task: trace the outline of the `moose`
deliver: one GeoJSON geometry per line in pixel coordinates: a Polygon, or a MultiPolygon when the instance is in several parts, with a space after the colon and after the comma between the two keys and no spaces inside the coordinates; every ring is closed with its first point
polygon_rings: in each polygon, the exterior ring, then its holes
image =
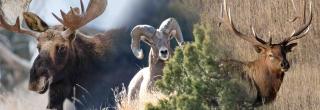
{"type": "Polygon", "coordinates": [[[4,20],[2,14],[0,17],[0,26],[7,30],[18,33],[29,35],[36,39],[39,54],[35,60],[30,71],[29,88],[32,91],[42,94],[48,91],[49,102],[48,103],[47,108],[61,110],[63,109],[63,102],[68,99],[75,103],[76,109],[93,109],[96,107],[102,107],[109,103],[111,99],[107,99],[112,93],[111,89],[117,84],[125,81],[121,80],[123,76],[118,75],[115,73],[104,71],[104,62],[107,58],[113,37],[117,35],[116,33],[120,33],[118,29],[111,30],[91,36],[81,33],[78,29],[85,25],[103,13],[107,5],[107,0],[90,0],[87,9],[85,10],[82,0],[80,0],[81,8],[73,8],[71,7],[68,13],[61,11],[61,18],[54,14],[52,15],[63,25],[49,26],[35,14],[31,12],[24,12],[23,15],[25,23],[31,30],[20,27],[20,21],[18,17],[14,25],[10,25],[4,20]]]}
{"type": "MultiPolygon", "coordinates": [[[[240,74],[250,83],[251,90],[255,90],[255,92],[250,92],[252,97],[254,97],[253,102],[252,100],[254,106],[258,106],[262,104],[266,104],[272,102],[276,97],[286,72],[290,69],[290,64],[287,59],[287,54],[292,51],[292,50],[298,43],[292,43],[292,41],[302,38],[308,33],[311,23],[313,15],[310,2],[310,10],[309,12],[310,16],[308,20],[306,20],[306,14],[304,14],[303,20],[304,24],[297,29],[293,31],[291,35],[279,43],[272,43],[272,38],[267,42],[261,39],[255,32],[253,27],[251,27],[253,35],[247,35],[237,30],[232,19],[230,9],[228,9],[226,5],[226,1],[224,0],[221,11],[222,15],[221,19],[222,23],[238,37],[251,43],[254,47],[259,56],[256,60],[249,62],[243,62],[235,60],[227,60],[221,61],[221,66],[224,67],[224,65],[238,65],[240,69],[242,69],[244,74],[240,74]]],[[[304,10],[306,13],[306,2],[304,5],[305,9],[304,10]]]]}

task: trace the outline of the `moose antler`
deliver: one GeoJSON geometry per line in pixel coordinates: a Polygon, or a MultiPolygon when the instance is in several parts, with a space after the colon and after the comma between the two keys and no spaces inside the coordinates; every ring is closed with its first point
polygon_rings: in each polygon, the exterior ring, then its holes
{"type": "Polygon", "coordinates": [[[221,17],[220,19],[226,24],[228,28],[232,30],[236,35],[245,40],[253,44],[254,45],[263,46],[261,47],[266,47],[265,44],[267,44],[264,40],[260,39],[255,32],[254,28],[251,26],[252,31],[253,35],[246,35],[242,33],[236,29],[232,20],[230,9],[229,7],[227,11],[227,8],[226,1],[224,0],[222,5],[221,6],[221,17]]]}
{"type": "MultiPolygon", "coordinates": [[[[305,36],[308,32],[310,28],[311,22],[313,18],[312,9],[312,4],[310,1],[309,9],[310,17],[308,21],[306,21],[306,13],[305,13],[307,9],[306,8],[306,2],[304,2],[304,6],[303,21],[304,24],[298,28],[299,29],[293,31],[291,35],[283,40],[281,43],[282,44],[286,44],[290,42],[291,41],[299,39],[305,36]]],[[[293,6],[294,4],[292,0],[293,6]]],[[[296,18],[298,18],[297,16],[296,18]]]]}
{"type": "Polygon", "coordinates": [[[62,18],[62,19],[53,13],[52,13],[55,18],[66,27],[70,29],[68,30],[74,31],[79,28],[83,26],[97,17],[103,13],[105,9],[107,4],[106,0],[90,0],[89,4],[86,11],[84,11],[84,6],[82,0],[80,0],[81,6],[81,14],[79,8],[74,8],[70,7],[70,11],[67,14],[61,10],[60,10],[62,18]]]}
{"type": "Polygon", "coordinates": [[[33,32],[35,31],[28,30],[24,28],[21,28],[20,26],[20,22],[19,17],[17,18],[15,24],[13,25],[8,24],[5,20],[4,21],[3,15],[0,14],[0,27],[2,27],[7,30],[14,32],[25,34],[29,35],[33,37],[37,38],[39,37],[39,33],[37,32],[33,32]]]}

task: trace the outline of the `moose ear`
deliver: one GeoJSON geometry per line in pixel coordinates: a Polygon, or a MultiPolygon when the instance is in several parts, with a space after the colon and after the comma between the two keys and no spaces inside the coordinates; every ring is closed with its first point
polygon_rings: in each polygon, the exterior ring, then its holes
{"type": "Polygon", "coordinates": [[[286,44],[285,50],[286,48],[286,52],[291,52],[296,45],[297,47],[297,43],[292,43],[287,45],[286,44]]]}
{"type": "Polygon", "coordinates": [[[266,48],[258,45],[254,45],[255,51],[258,53],[260,53],[264,51],[265,49],[266,48]]]}
{"type": "Polygon", "coordinates": [[[47,30],[49,28],[47,24],[41,19],[40,18],[40,17],[35,14],[31,12],[24,12],[23,15],[25,21],[27,25],[31,30],[39,32],[43,32],[47,30]]]}

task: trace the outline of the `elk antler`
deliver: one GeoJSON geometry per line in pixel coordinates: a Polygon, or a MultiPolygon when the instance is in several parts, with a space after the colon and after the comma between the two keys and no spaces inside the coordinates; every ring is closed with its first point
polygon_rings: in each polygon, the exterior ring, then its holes
{"type": "Polygon", "coordinates": [[[33,37],[37,38],[39,37],[39,33],[29,30],[25,29],[26,28],[21,28],[20,26],[20,22],[19,17],[17,18],[15,24],[13,25],[8,24],[5,20],[4,21],[3,15],[0,14],[0,27],[2,27],[7,30],[14,32],[25,34],[29,35],[33,37]]]}
{"type": "Polygon", "coordinates": [[[298,28],[299,29],[293,31],[291,35],[291,36],[288,37],[284,39],[281,43],[282,44],[286,44],[290,42],[291,41],[302,38],[303,37],[307,34],[310,28],[311,22],[313,18],[312,9],[312,4],[310,1],[309,9],[310,17],[308,21],[306,21],[306,2],[304,2],[304,10],[303,17],[304,15],[303,22],[304,24],[298,28]]]}
{"type": "Polygon", "coordinates": [[[70,29],[68,30],[74,31],[79,28],[83,26],[97,17],[103,13],[105,9],[107,4],[106,0],[90,0],[89,4],[86,11],[84,11],[84,8],[82,0],[80,0],[81,6],[81,14],[79,8],[74,8],[70,7],[70,11],[67,14],[60,10],[62,18],[62,19],[53,13],[52,13],[55,18],[66,27],[70,29]]]}
{"type": "Polygon", "coordinates": [[[226,1],[224,0],[222,5],[221,8],[221,17],[220,19],[226,24],[228,28],[232,30],[236,35],[245,40],[253,44],[254,45],[265,47],[266,47],[266,42],[261,39],[257,36],[253,27],[251,26],[252,31],[253,35],[249,36],[250,35],[246,35],[242,33],[236,29],[232,20],[232,18],[230,13],[230,9],[229,7],[227,12],[227,10],[226,1]]]}

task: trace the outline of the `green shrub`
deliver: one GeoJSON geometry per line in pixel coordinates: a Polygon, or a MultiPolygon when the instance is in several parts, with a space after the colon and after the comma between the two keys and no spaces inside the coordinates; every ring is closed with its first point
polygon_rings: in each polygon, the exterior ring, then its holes
{"type": "Polygon", "coordinates": [[[150,110],[194,110],[221,109],[236,109],[239,107],[239,103],[243,97],[248,95],[239,93],[239,91],[244,91],[240,88],[244,85],[237,80],[231,79],[232,75],[227,72],[234,72],[238,71],[231,66],[225,66],[222,69],[219,65],[219,55],[216,50],[213,44],[212,37],[209,36],[211,30],[202,25],[196,25],[194,29],[194,37],[195,41],[192,43],[188,43],[181,48],[176,48],[174,56],[167,63],[163,71],[164,74],[161,80],[157,81],[157,86],[160,91],[169,96],[169,98],[165,100],[160,100],[159,104],[155,105],[147,104],[146,108],[150,110]]]}

